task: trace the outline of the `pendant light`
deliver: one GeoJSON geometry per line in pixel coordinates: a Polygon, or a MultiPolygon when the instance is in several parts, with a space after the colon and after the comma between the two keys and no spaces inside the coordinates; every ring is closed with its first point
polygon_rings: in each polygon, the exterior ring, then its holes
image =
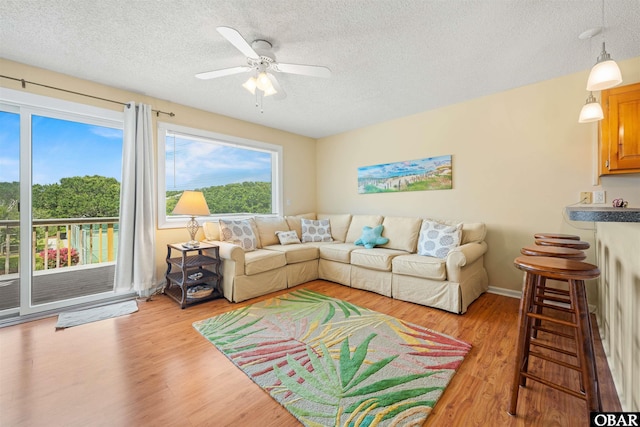
{"type": "Polygon", "coordinates": [[[602,51],[590,73],[588,80],[586,89],[589,91],[598,91],[607,89],[618,85],[623,82],[620,70],[617,64],[606,51],[605,47],[604,36],[605,21],[604,16],[604,0],[602,2],[602,32],[603,36],[602,51]]]}
{"type": "Polygon", "coordinates": [[[584,104],[580,113],[579,118],[579,123],[587,123],[602,120],[604,116],[602,108],[600,104],[593,95],[592,91],[584,104]]]}

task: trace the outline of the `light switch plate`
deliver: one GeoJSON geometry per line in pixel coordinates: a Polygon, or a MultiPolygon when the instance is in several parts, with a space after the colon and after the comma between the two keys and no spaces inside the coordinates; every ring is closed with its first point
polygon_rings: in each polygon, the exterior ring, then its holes
{"type": "Polygon", "coordinates": [[[605,202],[605,191],[603,190],[599,190],[601,191],[594,191],[593,194],[593,203],[596,204],[604,204],[605,202]]]}

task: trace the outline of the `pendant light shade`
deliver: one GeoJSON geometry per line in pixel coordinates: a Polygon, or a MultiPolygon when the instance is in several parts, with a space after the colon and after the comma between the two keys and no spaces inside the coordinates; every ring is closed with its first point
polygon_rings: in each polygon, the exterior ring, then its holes
{"type": "Polygon", "coordinates": [[[579,123],[587,123],[602,120],[604,116],[602,108],[595,98],[591,92],[590,94],[581,110],[579,117],[579,123]]]}
{"type": "Polygon", "coordinates": [[[603,41],[603,46],[601,54],[591,71],[588,80],[586,89],[589,91],[601,91],[618,85],[623,82],[621,72],[617,64],[605,50],[605,44],[603,41]]]}

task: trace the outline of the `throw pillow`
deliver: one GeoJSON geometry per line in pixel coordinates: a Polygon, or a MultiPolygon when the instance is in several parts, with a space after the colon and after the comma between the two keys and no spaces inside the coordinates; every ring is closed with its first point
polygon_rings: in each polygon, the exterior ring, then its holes
{"type": "Polygon", "coordinates": [[[418,255],[429,256],[445,259],[451,249],[459,246],[461,238],[462,223],[454,226],[452,226],[428,220],[424,220],[421,227],[418,244],[418,255]]]}
{"type": "Polygon", "coordinates": [[[353,243],[356,245],[363,245],[365,248],[370,249],[377,245],[382,245],[388,243],[389,239],[381,236],[383,229],[383,225],[379,225],[375,227],[364,226],[362,230],[362,236],[353,243]]]}
{"type": "Polygon", "coordinates": [[[302,232],[302,242],[329,242],[333,241],[331,235],[330,223],[328,219],[320,220],[312,220],[301,218],[302,232]]]}
{"type": "Polygon", "coordinates": [[[301,243],[301,242],[297,235],[296,231],[292,230],[294,231],[276,231],[275,233],[278,238],[281,245],[293,244],[297,244],[301,243]]]}
{"type": "Polygon", "coordinates": [[[257,247],[257,239],[250,223],[248,220],[223,220],[219,220],[220,232],[220,239],[223,241],[233,243],[239,245],[246,251],[254,251],[257,247]]]}

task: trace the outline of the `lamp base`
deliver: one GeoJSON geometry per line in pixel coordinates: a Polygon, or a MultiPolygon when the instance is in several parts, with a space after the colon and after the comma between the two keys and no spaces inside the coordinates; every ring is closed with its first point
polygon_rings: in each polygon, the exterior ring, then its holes
{"type": "Polygon", "coordinates": [[[190,241],[182,244],[183,247],[188,249],[192,249],[200,247],[200,242],[196,241],[190,241]]]}
{"type": "Polygon", "coordinates": [[[192,216],[190,221],[188,221],[186,227],[190,235],[190,241],[189,241],[184,245],[183,246],[190,248],[196,248],[200,246],[200,243],[194,239],[197,231],[198,231],[199,225],[194,216],[192,216]]]}

